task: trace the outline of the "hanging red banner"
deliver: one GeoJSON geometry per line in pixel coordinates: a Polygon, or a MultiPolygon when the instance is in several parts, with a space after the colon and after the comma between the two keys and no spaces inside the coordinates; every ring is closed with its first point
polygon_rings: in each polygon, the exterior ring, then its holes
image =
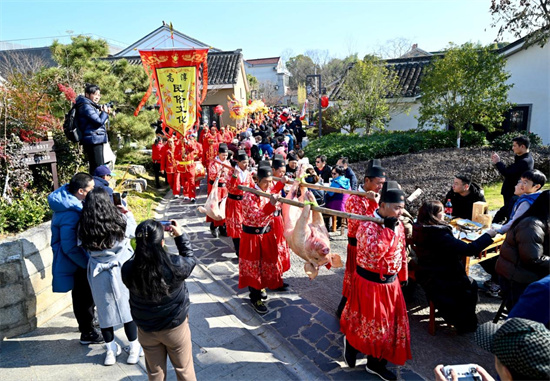
{"type": "Polygon", "coordinates": [[[206,97],[208,80],[207,57],[208,49],[174,49],[166,50],[139,50],[140,56],[146,72],[150,79],[150,86],[135,112],[136,117],[152,92],[152,87],[155,86],[160,103],[160,111],[163,124],[183,135],[194,126],[198,118],[198,109],[206,97]],[[202,78],[199,76],[202,67],[202,78]],[[202,87],[202,91],[199,97],[199,92],[202,87]]]}

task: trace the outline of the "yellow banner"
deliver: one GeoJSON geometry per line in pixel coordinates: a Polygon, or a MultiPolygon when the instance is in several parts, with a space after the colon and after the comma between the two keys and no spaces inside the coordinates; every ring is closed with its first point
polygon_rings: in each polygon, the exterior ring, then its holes
{"type": "Polygon", "coordinates": [[[184,135],[186,131],[194,126],[196,115],[196,82],[196,67],[179,67],[175,68],[157,68],[156,71],[160,93],[162,107],[166,125],[184,135]]]}

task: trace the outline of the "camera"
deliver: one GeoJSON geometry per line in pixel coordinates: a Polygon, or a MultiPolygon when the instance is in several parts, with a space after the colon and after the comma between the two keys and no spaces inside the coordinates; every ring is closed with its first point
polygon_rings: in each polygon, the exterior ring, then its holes
{"type": "Polygon", "coordinates": [[[458,380],[471,381],[482,381],[482,377],[478,374],[477,369],[477,364],[463,364],[461,365],[451,365],[445,366],[442,370],[445,377],[450,381],[452,380],[451,371],[453,368],[457,375],[458,380]]]}
{"type": "Polygon", "coordinates": [[[110,109],[114,108],[115,104],[113,101],[111,101],[109,102],[104,105],[107,108],[112,108],[110,109]]]}
{"type": "Polygon", "coordinates": [[[162,221],[159,221],[159,222],[163,227],[165,232],[166,231],[171,231],[171,226],[175,225],[172,221],[166,220],[162,221]]]}

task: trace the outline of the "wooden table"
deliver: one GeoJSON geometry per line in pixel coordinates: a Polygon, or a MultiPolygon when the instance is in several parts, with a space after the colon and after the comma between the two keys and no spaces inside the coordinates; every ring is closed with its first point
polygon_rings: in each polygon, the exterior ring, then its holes
{"type": "MultiPolygon", "coordinates": [[[[481,252],[477,255],[473,257],[465,256],[463,258],[463,262],[465,266],[465,270],[467,275],[469,275],[469,268],[470,266],[495,257],[500,254],[500,249],[505,239],[506,235],[504,234],[497,234],[493,239],[493,243],[487,247],[481,252]]],[[[469,240],[464,238],[462,240],[465,242],[473,242],[469,240]]]]}

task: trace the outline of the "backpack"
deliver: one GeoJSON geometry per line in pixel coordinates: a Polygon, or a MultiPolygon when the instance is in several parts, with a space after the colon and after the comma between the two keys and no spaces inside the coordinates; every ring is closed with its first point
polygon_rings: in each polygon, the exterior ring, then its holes
{"type": "Polygon", "coordinates": [[[68,140],[72,142],[77,143],[81,140],[82,133],[78,127],[76,119],[77,109],[80,105],[73,104],[73,105],[69,111],[65,116],[63,125],[63,129],[64,133],[68,140]]]}

